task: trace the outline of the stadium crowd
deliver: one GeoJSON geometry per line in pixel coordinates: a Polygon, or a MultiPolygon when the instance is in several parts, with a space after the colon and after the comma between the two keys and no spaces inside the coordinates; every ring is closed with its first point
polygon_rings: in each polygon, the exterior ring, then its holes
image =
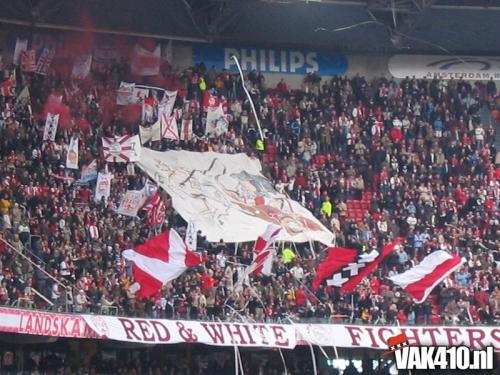
{"type": "MultiPolygon", "coordinates": [[[[248,72],[245,83],[252,94],[265,134],[265,149],[259,146],[257,126],[237,75],[201,65],[180,71],[162,65],[164,88],[179,90],[175,108],[183,108],[183,116],[192,117],[195,136],[189,142],[161,141],[149,146],[161,150],[180,148],[194,151],[245,152],[261,159],[264,173],[282,191],[308,208],[336,235],[336,245],[367,251],[401,235],[405,240],[404,246],[390,257],[352,293],[340,294],[335,288],[324,286],[313,292],[310,286],[324,249],[320,244],[285,244],[274,264],[274,276],[255,276],[249,286],[236,292],[232,289],[240,271],[252,261],[252,243],[239,244],[236,254],[234,244],[209,243],[199,232],[197,250],[204,252],[207,263],[182,275],[148,300],[138,300],[128,288],[133,282],[130,268],[121,258],[120,251],[144,241],[155,232],[142,220],[117,215],[114,211],[126,189],[138,189],[145,185],[146,176],[122,163],[107,163],[107,168],[114,174],[109,202],[93,202],[93,183],[79,184],[80,171],[65,169],[67,146],[72,136],[79,137],[80,167],[97,158],[99,171],[104,169],[100,136],[138,133],[139,117],[133,108],[116,106],[115,94],[120,81],[134,81],[126,64],[94,64],[90,76],[80,81],[52,68],[46,77],[16,70],[16,94],[29,87],[29,96],[0,97],[0,185],[1,234],[11,245],[73,290],[72,311],[190,319],[311,320],[352,321],[376,324],[448,323],[453,324],[491,324],[500,318],[499,231],[500,171],[496,157],[494,126],[482,123],[479,113],[483,106],[493,109],[497,93],[494,81],[480,82],[405,79],[398,82],[382,77],[369,81],[362,77],[323,79],[313,72],[304,78],[302,90],[290,90],[284,79],[275,87],[267,87],[263,73],[248,72]],[[463,267],[435,290],[425,303],[418,305],[385,278],[417,264],[427,254],[440,248],[467,258],[463,267]],[[227,135],[204,138],[203,93],[206,89],[227,100],[231,118],[227,135]],[[62,113],[55,143],[42,141],[45,116],[55,104],[62,113]],[[88,231],[93,224],[98,230],[98,237],[88,231]],[[62,96],[62,102],[54,104],[53,97],[62,96]]],[[[64,289],[1,241],[0,303],[47,307],[47,302],[34,294],[33,287],[62,310],[64,303],[64,289]]],[[[182,233],[187,224],[175,213],[166,194],[167,218],[164,227],[172,226],[182,233]]],[[[12,74],[14,67],[4,70],[4,80],[12,74]]]]}

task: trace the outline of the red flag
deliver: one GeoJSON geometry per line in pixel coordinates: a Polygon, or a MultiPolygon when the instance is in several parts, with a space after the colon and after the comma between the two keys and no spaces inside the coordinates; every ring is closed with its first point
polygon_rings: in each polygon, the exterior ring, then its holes
{"type": "Polygon", "coordinates": [[[9,79],[0,83],[0,96],[8,97],[9,96],[15,96],[15,92],[16,84],[15,80],[9,79]]]}
{"type": "Polygon", "coordinates": [[[203,110],[207,112],[209,108],[215,109],[219,106],[220,102],[220,99],[216,96],[212,95],[207,89],[204,93],[203,100],[203,110]]]}
{"type": "Polygon", "coordinates": [[[270,224],[266,229],[265,233],[256,240],[253,251],[253,262],[251,266],[251,273],[255,274],[259,274],[270,275],[273,260],[274,250],[271,246],[278,236],[281,230],[281,228],[274,225],[270,224]]]}
{"type": "Polygon", "coordinates": [[[165,214],[166,208],[164,203],[159,192],[157,191],[152,195],[150,196],[144,207],[147,212],[147,221],[150,226],[153,227],[164,224],[165,218],[165,214]]]}
{"type": "Polygon", "coordinates": [[[316,277],[312,284],[313,288],[318,288],[321,283],[326,279],[327,285],[339,287],[341,291],[351,291],[361,282],[363,278],[373,272],[383,259],[393,251],[396,246],[403,242],[403,238],[399,238],[391,243],[384,246],[381,253],[373,249],[370,253],[358,254],[358,250],[345,248],[329,248],[328,257],[322,262],[317,271],[316,277]]]}
{"type": "Polygon", "coordinates": [[[137,246],[133,249],[129,249],[122,252],[122,256],[132,263],[134,279],[139,284],[140,288],[136,294],[139,298],[145,298],[155,294],[166,283],[177,278],[190,267],[194,267],[203,261],[200,255],[189,250],[184,242],[175,230],[171,229],[151,238],[143,244],[137,246]]]}

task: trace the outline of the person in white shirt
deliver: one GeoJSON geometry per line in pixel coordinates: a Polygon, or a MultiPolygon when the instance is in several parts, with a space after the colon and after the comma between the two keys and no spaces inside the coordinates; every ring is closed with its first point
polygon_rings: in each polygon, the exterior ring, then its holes
{"type": "Polygon", "coordinates": [[[298,280],[298,281],[302,281],[302,280],[304,276],[304,272],[303,268],[299,265],[296,265],[290,269],[290,273],[294,276],[294,278],[298,280]]]}

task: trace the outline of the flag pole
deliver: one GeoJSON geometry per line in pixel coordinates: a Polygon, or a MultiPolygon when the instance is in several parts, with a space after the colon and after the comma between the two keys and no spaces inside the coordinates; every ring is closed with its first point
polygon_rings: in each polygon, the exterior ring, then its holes
{"type": "Polygon", "coordinates": [[[241,78],[241,81],[242,87],[250,103],[258,128],[260,136],[260,138],[262,141],[264,140],[263,133],[261,128],[260,121],[258,116],[252,99],[246,87],[244,78],[242,70],[237,57],[234,55],[232,55],[232,59],[233,58],[235,62],[241,78]]]}

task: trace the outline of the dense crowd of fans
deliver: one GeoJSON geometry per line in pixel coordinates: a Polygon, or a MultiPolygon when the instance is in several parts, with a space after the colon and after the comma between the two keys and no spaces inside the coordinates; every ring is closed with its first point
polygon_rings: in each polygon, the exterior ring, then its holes
{"type": "MultiPolygon", "coordinates": [[[[148,146],[162,150],[179,148],[196,151],[245,152],[261,158],[265,175],[282,191],[308,208],[336,235],[336,245],[367,251],[401,235],[406,244],[386,261],[352,293],[340,294],[335,288],[323,286],[314,292],[309,288],[325,249],[317,244],[286,245],[280,251],[271,277],[257,276],[242,290],[232,290],[239,273],[252,260],[252,244],[239,244],[236,254],[234,244],[208,243],[200,232],[197,251],[206,252],[206,264],[184,274],[148,300],[137,299],[128,289],[133,282],[130,268],[122,259],[119,252],[154,235],[144,220],[120,216],[113,212],[126,190],[143,187],[147,177],[121,163],[107,163],[107,167],[114,175],[109,202],[94,203],[93,183],[79,184],[80,171],[65,169],[67,146],[72,136],[80,138],[80,167],[97,158],[100,171],[104,169],[100,136],[138,133],[139,117],[132,106],[116,106],[115,94],[120,81],[133,81],[126,64],[94,65],[89,78],[75,81],[54,69],[45,77],[16,70],[17,95],[27,87],[31,98],[0,97],[0,202],[2,235],[16,250],[0,242],[1,264],[0,304],[49,306],[34,290],[38,291],[60,310],[65,303],[65,289],[39,268],[70,287],[73,295],[71,311],[196,319],[311,319],[350,320],[368,323],[492,323],[500,318],[499,233],[500,170],[496,159],[495,126],[481,122],[480,111],[484,106],[492,111],[497,93],[495,81],[479,82],[405,79],[398,82],[382,77],[368,81],[361,76],[324,79],[313,73],[306,76],[301,90],[290,90],[283,79],[276,87],[267,87],[263,74],[250,71],[245,82],[252,95],[265,135],[265,150],[256,149],[258,130],[238,75],[198,66],[180,72],[163,65],[161,74],[166,88],[179,90],[176,106],[193,119],[194,138],[188,142],[161,141],[148,146]],[[440,248],[467,258],[465,265],[435,290],[425,303],[418,305],[385,278],[417,264],[427,254],[440,248]],[[201,103],[204,89],[227,99],[231,118],[228,134],[210,139],[204,137],[204,115],[201,103]],[[53,105],[62,113],[55,143],[42,141],[45,117],[53,105]],[[366,196],[371,199],[361,218],[350,216],[348,204],[366,196]],[[88,231],[91,224],[99,228],[97,238],[88,231]],[[40,268],[21,257],[18,252],[33,260],[40,268]]],[[[187,224],[174,212],[167,196],[163,197],[168,207],[166,225],[182,231],[187,224]]],[[[5,80],[13,69],[3,71],[5,80]]]]}

